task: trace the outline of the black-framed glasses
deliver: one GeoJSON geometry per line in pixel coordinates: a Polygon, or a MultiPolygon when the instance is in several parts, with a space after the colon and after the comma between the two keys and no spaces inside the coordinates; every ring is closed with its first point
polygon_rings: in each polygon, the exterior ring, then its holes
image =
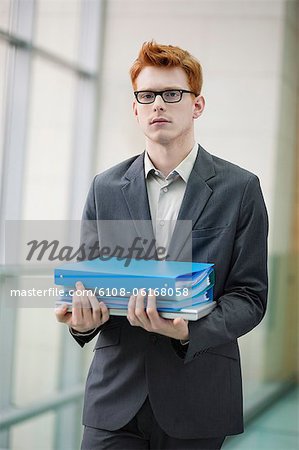
{"type": "Polygon", "coordinates": [[[180,102],[184,93],[189,93],[194,95],[197,96],[197,94],[191,91],[182,89],[171,89],[173,90],[155,91],[135,91],[134,94],[138,103],[145,104],[150,104],[154,102],[156,98],[157,94],[161,96],[164,102],[169,103],[175,103],[180,102]]]}

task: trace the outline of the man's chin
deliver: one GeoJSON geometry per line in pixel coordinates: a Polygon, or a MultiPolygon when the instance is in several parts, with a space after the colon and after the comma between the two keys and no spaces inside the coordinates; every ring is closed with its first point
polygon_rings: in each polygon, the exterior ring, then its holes
{"type": "Polygon", "coordinates": [[[155,135],[150,135],[149,134],[148,139],[154,143],[161,145],[167,145],[171,143],[175,138],[171,136],[169,135],[171,134],[161,133],[155,133],[155,135]]]}

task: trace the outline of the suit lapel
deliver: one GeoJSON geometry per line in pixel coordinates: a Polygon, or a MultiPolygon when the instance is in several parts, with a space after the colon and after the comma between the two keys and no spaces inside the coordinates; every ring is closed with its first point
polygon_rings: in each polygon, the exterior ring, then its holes
{"type": "MultiPolygon", "coordinates": [[[[122,188],[122,192],[130,214],[133,223],[136,231],[136,237],[140,237],[147,240],[147,242],[142,241],[143,247],[146,253],[151,245],[155,240],[152,224],[149,204],[144,173],[144,152],[142,154],[138,156],[129,168],[124,177],[125,179],[125,184],[122,188]]],[[[155,247],[151,254],[152,255],[156,256],[155,247]]]]}
{"type": "Polygon", "coordinates": [[[198,154],[187,184],[185,193],[178,216],[174,232],[169,247],[169,260],[177,260],[179,257],[184,259],[192,258],[192,237],[191,232],[204,209],[213,191],[206,182],[209,179],[215,176],[215,171],[212,156],[200,146],[199,147],[198,154]]]}

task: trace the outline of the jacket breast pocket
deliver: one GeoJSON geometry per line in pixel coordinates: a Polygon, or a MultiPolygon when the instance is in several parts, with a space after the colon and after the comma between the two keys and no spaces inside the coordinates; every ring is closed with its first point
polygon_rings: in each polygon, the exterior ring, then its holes
{"type": "Polygon", "coordinates": [[[121,326],[117,326],[115,327],[107,327],[102,330],[101,331],[97,340],[96,344],[94,348],[94,351],[99,349],[118,345],[120,341],[121,326]]]}
{"type": "Polygon", "coordinates": [[[213,238],[221,235],[227,232],[229,228],[229,226],[224,226],[226,227],[215,227],[211,228],[193,229],[192,232],[192,239],[197,239],[201,238],[206,239],[213,238]]]}
{"type": "MultiPolygon", "coordinates": [[[[219,253],[226,251],[227,246],[229,242],[229,234],[230,226],[224,227],[216,227],[212,228],[192,229],[192,256],[194,262],[203,262],[216,264],[219,253]]],[[[229,255],[229,252],[226,253],[229,255]]]]}

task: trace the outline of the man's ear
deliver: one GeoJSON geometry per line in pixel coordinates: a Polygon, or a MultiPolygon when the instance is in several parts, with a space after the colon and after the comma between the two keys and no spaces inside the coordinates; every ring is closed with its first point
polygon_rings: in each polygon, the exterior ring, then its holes
{"type": "Polygon", "coordinates": [[[139,122],[138,114],[137,103],[134,99],[132,106],[133,108],[133,113],[138,122],[139,122]]]}
{"type": "Polygon", "coordinates": [[[200,96],[196,97],[194,105],[193,118],[196,119],[201,115],[204,110],[205,106],[205,100],[203,96],[199,95],[200,96]]]}

